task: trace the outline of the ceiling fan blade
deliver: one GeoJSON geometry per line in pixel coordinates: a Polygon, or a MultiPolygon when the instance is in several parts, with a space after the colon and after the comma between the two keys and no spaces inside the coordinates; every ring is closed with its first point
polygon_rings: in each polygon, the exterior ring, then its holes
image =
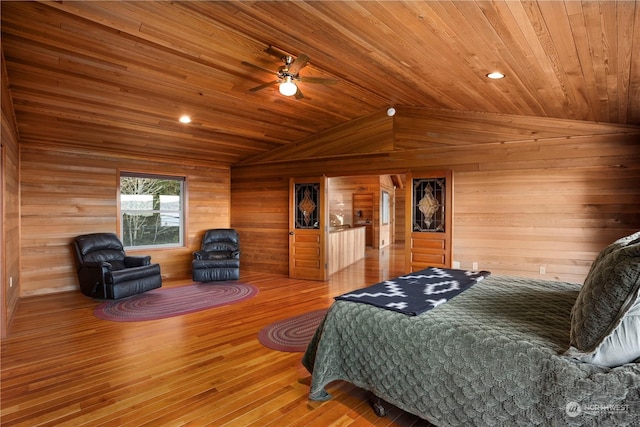
{"type": "Polygon", "coordinates": [[[310,58],[309,58],[306,54],[302,53],[290,64],[289,69],[290,73],[295,75],[296,74],[304,67],[308,64],[310,58]]]}
{"type": "Polygon", "coordinates": [[[298,77],[301,82],[311,83],[315,83],[333,85],[338,83],[338,81],[334,79],[317,77],[298,77]]]}
{"type": "Polygon", "coordinates": [[[278,81],[280,80],[276,80],[266,83],[260,85],[250,89],[251,92],[253,92],[261,90],[270,86],[272,86],[280,82],[278,81]]]}
{"type": "Polygon", "coordinates": [[[296,94],[295,92],[295,97],[296,99],[300,99],[304,98],[304,96],[298,87],[296,94]]]}
{"type": "Polygon", "coordinates": [[[248,62],[242,61],[242,64],[253,68],[270,74],[276,74],[273,70],[269,70],[265,68],[258,66],[248,62]]]}

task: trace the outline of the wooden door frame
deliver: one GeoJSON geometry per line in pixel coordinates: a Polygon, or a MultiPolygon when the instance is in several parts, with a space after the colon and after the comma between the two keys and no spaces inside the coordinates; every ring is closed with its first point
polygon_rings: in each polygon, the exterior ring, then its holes
{"type": "Polygon", "coordinates": [[[5,155],[6,151],[4,146],[0,146],[0,205],[2,208],[2,217],[0,220],[0,232],[2,239],[0,243],[0,257],[1,261],[0,270],[0,338],[3,339],[7,336],[8,328],[6,289],[5,277],[6,275],[6,259],[5,255],[6,245],[5,217],[6,217],[4,198],[5,194],[4,176],[6,169],[5,155]]]}

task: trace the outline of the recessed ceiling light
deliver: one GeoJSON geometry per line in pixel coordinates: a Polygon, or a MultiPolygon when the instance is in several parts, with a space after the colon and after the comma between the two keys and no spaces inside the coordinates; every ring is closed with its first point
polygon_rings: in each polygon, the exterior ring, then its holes
{"type": "Polygon", "coordinates": [[[501,79],[505,77],[505,75],[499,72],[493,72],[486,74],[487,75],[485,76],[491,79],[501,79]]]}
{"type": "Polygon", "coordinates": [[[184,115],[180,117],[179,120],[181,123],[187,124],[191,122],[191,118],[187,115],[184,115]]]}

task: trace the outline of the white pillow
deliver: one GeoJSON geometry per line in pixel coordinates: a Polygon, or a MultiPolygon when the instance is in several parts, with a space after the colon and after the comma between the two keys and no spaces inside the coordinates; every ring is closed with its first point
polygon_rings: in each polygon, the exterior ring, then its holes
{"type": "Polygon", "coordinates": [[[626,312],[625,316],[620,323],[609,336],[608,335],[593,352],[589,353],[582,352],[574,347],[572,347],[564,354],[583,362],[609,367],[614,367],[633,362],[637,363],[640,359],[640,293],[631,308],[626,312]]]}

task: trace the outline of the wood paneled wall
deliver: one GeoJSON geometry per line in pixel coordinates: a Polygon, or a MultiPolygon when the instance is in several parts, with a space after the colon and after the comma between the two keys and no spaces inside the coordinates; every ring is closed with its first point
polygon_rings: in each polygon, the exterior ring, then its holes
{"type": "Polygon", "coordinates": [[[41,144],[35,141],[21,141],[21,165],[22,231],[21,258],[22,296],[72,289],[78,288],[70,244],[75,235],[94,232],[117,232],[117,203],[118,171],[174,174],[186,177],[188,198],[187,209],[187,236],[184,248],[156,250],[127,251],[132,254],[143,253],[152,255],[152,262],[160,263],[163,279],[187,278],[191,276],[192,251],[199,248],[202,235],[207,228],[228,227],[230,223],[229,168],[199,164],[171,163],[153,160],[151,155],[146,159],[128,158],[106,150],[101,152],[41,144]]]}
{"type": "Polygon", "coordinates": [[[273,161],[278,161],[284,158],[291,160],[296,159],[332,157],[338,155],[345,156],[356,155],[364,151],[369,152],[387,152],[393,149],[393,128],[394,122],[392,118],[386,115],[386,111],[381,110],[368,115],[348,122],[299,141],[294,144],[288,144],[281,147],[256,156],[249,160],[241,163],[267,163],[273,161]],[[349,144],[344,144],[343,141],[349,141],[349,144]]]}
{"type": "Polygon", "coordinates": [[[17,129],[11,97],[8,87],[4,58],[2,53],[1,94],[2,109],[1,120],[1,157],[0,176],[2,209],[0,255],[1,260],[0,269],[0,309],[1,313],[0,322],[0,337],[6,336],[8,326],[13,318],[18,302],[20,290],[20,205],[19,182],[19,150],[17,129]]]}
{"type": "MultiPolygon", "coordinates": [[[[232,226],[259,242],[245,247],[246,267],[287,274],[287,183],[290,176],[347,176],[402,173],[409,170],[432,169],[450,169],[454,171],[454,230],[453,259],[467,269],[476,261],[479,267],[500,274],[579,282],[583,281],[594,258],[600,250],[615,239],[640,229],[640,129],[629,127],[621,133],[618,126],[565,121],[564,126],[570,136],[560,137],[562,125],[554,119],[554,136],[539,140],[529,138],[531,131],[524,140],[518,131],[526,122],[515,117],[512,132],[513,144],[507,141],[468,145],[463,144],[468,133],[490,135],[496,120],[502,123],[501,134],[506,136],[509,120],[503,116],[489,120],[486,114],[468,114],[467,119],[451,122],[440,121],[440,127],[448,129],[447,141],[460,141],[446,146],[425,143],[418,149],[417,134],[405,119],[395,130],[396,141],[412,141],[413,146],[383,154],[366,154],[356,157],[339,157],[231,167],[232,226]],[[546,274],[539,274],[541,264],[545,266],[546,274]]],[[[547,119],[526,118],[528,129],[543,128],[550,123],[547,119]]]]}

